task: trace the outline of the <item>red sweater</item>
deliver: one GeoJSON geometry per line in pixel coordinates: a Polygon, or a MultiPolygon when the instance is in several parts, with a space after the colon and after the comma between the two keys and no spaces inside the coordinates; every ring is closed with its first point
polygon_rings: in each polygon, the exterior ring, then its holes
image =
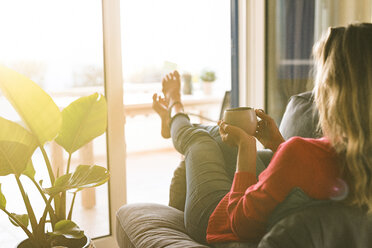
{"type": "Polygon", "coordinates": [[[207,240],[209,243],[233,241],[239,241],[256,240],[262,237],[265,232],[266,224],[270,215],[276,206],[284,200],[291,190],[295,187],[299,187],[309,196],[316,199],[327,199],[331,196],[333,187],[337,182],[339,175],[337,156],[335,152],[326,138],[318,139],[311,139],[295,137],[280,145],[268,167],[261,173],[257,182],[255,175],[248,172],[236,172],[230,192],[222,199],[210,217],[207,230],[207,240]]]}

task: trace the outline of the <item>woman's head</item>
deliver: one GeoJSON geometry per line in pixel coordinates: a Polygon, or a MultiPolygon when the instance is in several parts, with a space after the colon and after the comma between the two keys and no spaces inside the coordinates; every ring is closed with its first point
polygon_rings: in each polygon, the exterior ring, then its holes
{"type": "Polygon", "coordinates": [[[328,137],[344,163],[343,172],[348,184],[351,193],[348,198],[349,202],[360,206],[365,205],[372,211],[372,23],[359,23],[344,27],[330,28],[328,32],[314,47],[314,54],[316,65],[315,99],[319,110],[320,124],[324,134],[328,137]]]}

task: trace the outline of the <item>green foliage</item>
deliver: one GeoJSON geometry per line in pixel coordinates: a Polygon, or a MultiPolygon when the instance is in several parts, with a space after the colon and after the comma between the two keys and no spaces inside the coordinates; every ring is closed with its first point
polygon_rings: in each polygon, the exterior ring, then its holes
{"type": "Polygon", "coordinates": [[[64,148],[67,152],[71,154],[96,137],[104,133],[107,125],[107,116],[106,99],[101,95],[97,93],[89,96],[79,98],[79,99],[73,102],[62,111],[63,120],[61,129],[57,138],[56,137],[56,142],[64,148]]]}
{"type": "Polygon", "coordinates": [[[35,83],[26,77],[10,69],[0,66],[0,89],[18,113],[26,125],[37,139],[39,144],[42,145],[47,141],[53,140],[58,134],[62,121],[61,112],[50,96],[35,83]]]}
{"type": "MultiPolygon", "coordinates": [[[[26,227],[27,227],[29,223],[29,219],[27,214],[19,214],[11,213],[12,216],[16,219],[23,225],[26,227]]],[[[9,219],[11,223],[17,227],[21,226],[18,224],[9,216],[9,219]]]]}
{"type": "Polygon", "coordinates": [[[201,80],[203,80],[205,82],[212,82],[216,80],[216,76],[214,71],[210,70],[206,70],[206,69],[202,71],[200,76],[201,80]]]}
{"type": "Polygon", "coordinates": [[[55,195],[59,193],[74,189],[79,190],[86,188],[96,187],[108,181],[109,177],[108,171],[104,168],[100,166],[79,165],[76,169],[74,173],[70,173],[57,178],[53,187],[44,189],[45,192],[50,195],[55,195]]]}
{"type": "Polygon", "coordinates": [[[14,122],[1,117],[0,118],[0,140],[4,140],[18,142],[27,146],[30,147],[31,150],[36,148],[37,146],[37,141],[33,135],[30,132],[20,125],[14,122]]]}
{"type": "Polygon", "coordinates": [[[1,185],[0,183],[0,209],[5,209],[6,207],[6,199],[3,193],[2,194],[1,185]]]}
{"type": "Polygon", "coordinates": [[[36,172],[33,166],[32,160],[29,160],[26,166],[26,168],[22,173],[22,174],[27,176],[28,177],[32,179],[34,179],[36,172]]]}
{"type": "Polygon", "coordinates": [[[57,235],[55,236],[61,235],[67,238],[72,239],[79,239],[83,237],[84,236],[84,232],[72,221],[68,220],[62,220],[57,223],[56,223],[55,227],[54,232],[50,233],[52,235],[57,235]]]}
{"type": "Polygon", "coordinates": [[[0,176],[5,176],[11,174],[20,175],[26,169],[28,161],[30,160],[33,150],[29,147],[25,145],[18,142],[8,141],[4,140],[0,140],[0,176]]]}
{"type": "MultiPolygon", "coordinates": [[[[95,165],[79,165],[73,173],[64,173],[60,171],[61,176],[55,180],[47,153],[43,147],[46,142],[55,140],[59,144],[68,152],[69,156],[83,146],[104,133],[107,127],[107,107],[105,97],[97,93],[77,99],[61,112],[50,96],[31,80],[10,69],[0,66],[0,90],[18,113],[26,127],[0,117],[0,176],[13,174],[20,190],[28,214],[17,214],[8,212],[6,208],[6,199],[0,188],[0,209],[7,214],[12,224],[22,228],[27,235],[34,247],[50,247],[50,242],[58,240],[52,237],[81,238],[85,234],[73,221],[64,219],[66,215],[66,191],[74,190],[75,194],[82,189],[99,186],[109,180],[109,173],[105,168],[95,165]],[[28,197],[20,179],[21,174],[27,176],[34,184],[40,193],[45,203],[45,208],[38,222],[28,197]],[[52,187],[43,189],[42,185],[43,179],[36,181],[35,176],[36,172],[31,159],[32,155],[38,146],[43,154],[52,187]],[[50,221],[53,232],[48,233],[45,226],[50,221]],[[27,230],[30,223],[32,230],[27,230]]],[[[72,212],[73,204],[71,204],[69,219],[72,212]]],[[[66,167],[70,168],[70,158],[66,167]]]]}

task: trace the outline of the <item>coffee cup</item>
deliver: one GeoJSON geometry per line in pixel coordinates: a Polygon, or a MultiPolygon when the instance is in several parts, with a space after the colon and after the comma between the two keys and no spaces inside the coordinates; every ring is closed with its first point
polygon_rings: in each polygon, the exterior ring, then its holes
{"type": "Polygon", "coordinates": [[[225,110],[223,120],[228,124],[233,125],[239,127],[244,130],[247,134],[252,135],[254,135],[257,127],[257,117],[254,109],[249,107],[239,107],[237,108],[230,108],[225,110]]]}

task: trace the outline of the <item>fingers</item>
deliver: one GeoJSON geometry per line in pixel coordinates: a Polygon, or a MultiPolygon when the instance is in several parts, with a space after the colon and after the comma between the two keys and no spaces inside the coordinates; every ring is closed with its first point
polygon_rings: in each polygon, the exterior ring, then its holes
{"type": "Polygon", "coordinates": [[[254,134],[255,137],[259,139],[262,137],[265,127],[265,122],[261,121],[260,120],[261,124],[258,124],[256,130],[256,132],[254,134]]]}
{"type": "Polygon", "coordinates": [[[226,131],[226,127],[229,125],[223,120],[219,120],[218,123],[219,127],[220,125],[220,129],[221,129],[225,132],[226,131]]]}
{"type": "Polygon", "coordinates": [[[256,115],[263,120],[268,121],[270,121],[272,118],[263,111],[265,110],[259,109],[255,109],[256,115]]]}
{"type": "Polygon", "coordinates": [[[219,127],[220,133],[222,133],[220,132],[225,133],[224,127],[225,123],[223,120],[219,120],[218,123],[217,123],[220,128],[219,127]]]}
{"type": "Polygon", "coordinates": [[[244,132],[241,128],[231,125],[228,124],[222,120],[219,125],[220,127],[220,129],[223,133],[228,134],[235,135],[239,135],[240,132],[244,132]]]}
{"type": "Polygon", "coordinates": [[[225,131],[225,129],[227,125],[225,122],[220,120],[218,123],[219,127],[220,125],[219,131],[221,138],[223,142],[228,142],[229,138],[229,134],[225,131]]]}

